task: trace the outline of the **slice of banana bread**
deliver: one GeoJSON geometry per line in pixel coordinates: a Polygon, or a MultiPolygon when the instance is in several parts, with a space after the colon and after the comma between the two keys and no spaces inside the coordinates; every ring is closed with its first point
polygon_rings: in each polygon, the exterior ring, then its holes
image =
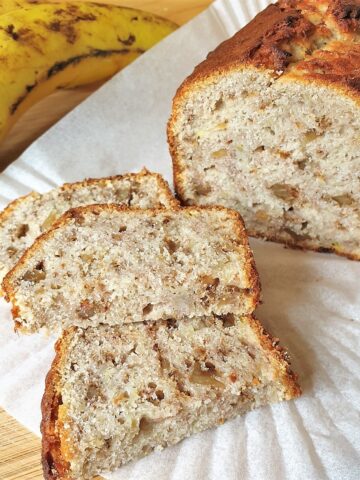
{"type": "Polygon", "coordinates": [[[259,322],[250,316],[238,317],[230,314],[218,317],[210,316],[178,322],[174,319],[117,326],[102,325],[85,329],[74,327],[66,331],[56,346],[57,354],[47,378],[45,392],[42,403],[42,451],[44,474],[47,480],[68,480],[89,479],[100,472],[113,470],[129,461],[176,443],[192,434],[221,424],[226,420],[260,406],[296,397],[302,393],[290,368],[287,357],[276,341],[264,331],[259,322]]]}
{"type": "Polygon", "coordinates": [[[131,209],[115,205],[93,205],[70,210],[46,233],[39,237],[25,253],[13,270],[8,273],[3,282],[3,287],[7,300],[13,303],[13,314],[17,328],[30,333],[44,327],[53,330],[60,327],[95,325],[99,323],[115,324],[171,318],[195,317],[200,315],[233,313],[238,314],[252,313],[259,299],[259,288],[258,277],[242,220],[237,212],[220,207],[197,207],[166,209],[131,209]]]}
{"type": "Polygon", "coordinates": [[[71,208],[85,205],[103,203],[116,203],[145,208],[177,206],[177,202],[172,195],[168,185],[160,175],[143,170],[141,173],[97,179],[89,179],[78,183],[67,184],[43,194],[33,192],[9,204],[0,215],[0,283],[7,272],[13,267],[24,252],[40,234],[48,230],[58,217],[71,208]]]}
{"type": "Polygon", "coordinates": [[[174,179],[179,197],[187,205],[221,205],[238,210],[243,217],[249,234],[294,246],[326,252],[334,252],[352,259],[360,259],[360,107],[360,1],[332,0],[282,0],[269,6],[234,36],[223,43],[208,56],[181,85],[174,99],[172,116],[168,126],[169,141],[174,167],[174,179]]]}

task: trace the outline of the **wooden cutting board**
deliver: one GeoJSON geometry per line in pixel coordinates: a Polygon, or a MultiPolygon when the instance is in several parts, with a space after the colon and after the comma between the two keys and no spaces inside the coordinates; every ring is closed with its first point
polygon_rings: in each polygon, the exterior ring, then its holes
{"type": "MultiPolygon", "coordinates": [[[[0,171],[18,156],[28,145],[66,113],[73,108],[91,93],[91,89],[83,88],[75,90],[57,92],[41,102],[26,113],[13,129],[0,147],[0,171]]],[[[40,461],[40,440],[11,417],[0,407],[0,480],[39,480],[43,479],[40,461]]],[[[143,9],[166,17],[179,24],[183,24],[208,6],[212,0],[107,0],[111,3],[143,9]]]]}
{"type": "MultiPolygon", "coordinates": [[[[72,109],[94,91],[95,87],[85,87],[72,90],[58,91],[40,102],[27,112],[17,123],[0,146],[0,172],[10,163],[14,160],[39,136],[64,115],[72,109]]],[[[211,0],[95,0],[99,3],[109,3],[138,8],[149,11],[170,19],[180,25],[184,23],[207,7],[211,2],[211,0]]],[[[49,2],[57,2],[62,0],[46,0],[49,2]]]]}

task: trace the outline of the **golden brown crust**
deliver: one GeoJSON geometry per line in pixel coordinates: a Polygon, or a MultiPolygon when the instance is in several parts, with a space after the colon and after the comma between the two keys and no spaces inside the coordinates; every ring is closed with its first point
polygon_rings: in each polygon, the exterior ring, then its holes
{"type": "MultiPolygon", "coordinates": [[[[138,207],[128,207],[123,205],[113,204],[97,204],[70,209],[61,216],[52,226],[49,230],[38,237],[32,246],[27,249],[14,267],[3,279],[2,286],[6,301],[12,303],[12,313],[15,323],[15,330],[27,333],[27,330],[15,320],[22,314],[17,304],[13,282],[16,278],[18,272],[22,267],[42,245],[47,239],[52,237],[56,231],[64,226],[69,222],[74,219],[80,223],[84,214],[90,212],[94,215],[98,215],[102,212],[107,211],[125,211],[132,215],[135,215],[140,212],[151,217],[164,212],[164,208],[152,209],[142,209],[138,207]]],[[[249,243],[244,223],[239,213],[234,210],[219,206],[213,206],[209,207],[201,206],[181,207],[177,204],[174,208],[165,210],[170,212],[181,211],[185,213],[197,212],[202,210],[213,211],[222,211],[234,219],[236,225],[235,232],[241,245],[245,247],[245,258],[244,273],[248,279],[249,285],[248,289],[252,297],[252,307],[251,311],[254,311],[260,300],[260,282],[252,252],[249,243]]]]}
{"type": "MultiPolygon", "coordinates": [[[[168,184],[160,174],[148,171],[145,167],[139,173],[130,173],[100,178],[88,178],[78,182],[70,183],[66,183],[61,186],[59,190],[64,191],[73,190],[77,188],[83,188],[92,184],[101,185],[105,185],[116,180],[134,179],[132,180],[140,179],[144,177],[155,177],[158,183],[161,187],[169,203],[173,207],[179,206],[179,202],[174,197],[168,184]]],[[[30,197],[36,197],[41,194],[36,192],[32,192],[16,199],[9,203],[0,213],[0,224],[11,215],[12,212],[22,203],[30,197]]]]}
{"type": "Polygon", "coordinates": [[[65,354],[71,339],[72,328],[63,333],[62,337],[57,341],[55,346],[56,356],[47,375],[45,385],[45,391],[43,396],[41,405],[42,419],[41,423],[42,445],[42,460],[43,472],[45,480],[73,480],[70,475],[70,464],[65,460],[61,443],[61,433],[59,430],[57,422],[59,406],[61,405],[61,393],[59,390],[61,375],[60,371],[62,363],[67,360],[65,354]]]}
{"type": "MultiPolygon", "coordinates": [[[[0,212],[0,224],[6,220],[18,206],[31,197],[35,197],[39,194],[35,192],[31,192],[14,200],[7,205],[6,208],[1,211],[0,212]]],[[[2,288],[0,284],[0,297],[4,295],[2,288]]]]}
{"type": "MultiPolygon", "coordinates": [[[[110,183],[115,180],[128,179],[139,179],[145,177],[155,177],[166,195],[170,205],[175,207],[179,205],[179,203],[172,194],[169,185],[160,174],[148,171],[145,167],[139,173],[130,173],[100,178],[90,178],[77,182],[63,184],[60,188],[61,191],[73,190],[75,188],[80,188],[88,186],[92,184],[100,185],[103,184],[110,183]]],[[[10,202],[0,213],[0,224],[13,213],[12,212],[24,201],[31,197],[36,197],[41,194],[35,192],[30,192],[30,193],[20,197],[10,202]]]]}
{"type": "Polygon", "coordinates": [[[192,88],[199,82],[203,82],[217,74],[221,74],[247,66],[273,71],[275,75],[287,75],[287,69],[298,65],[302,75],[319,83],[341,86],[350,91],[358,98],[360,91],[360,59],[358,46],[360,39],[360,4],[359,0],[299,0],[281,0],[277,3],[270,5],[231,38],[222,43],[208,56],[181,85],[175,97],[182,96],[187,89],[192,88]],[[302,53],[299,59],[293,50],[297,46],[302,53]],[[319,40],[323,47],[318,48],[319,40]],[[315,59],[320,54],[321,59],[315,59]],[[341,55],[335,55],[341,51],[341,55]]]}
{"type": "Polygon", "coordinates": [[[325,12],[323,14],[343,33],[360,33],[360,4],[359,0],[280,0],[281,5],[291,8],[295,8],[315,13],[325,12]]]}
{"type": "Polygon", "coordinates": [[[9,203],[1,212],[0,210],[0,224],[6,219],[10,216],[10,215],[18,206],[18,205],[22,203],[29,198],[38,196],[39,194],[35,192],[30,192],[30,193],[17,198],[9,203]]]}
{"type": "Polygon", "coordinates": [[[190,83],[211,75],[216,71],[222,72],[227,71],[235,66],[247,64],[273,70],[284,70],[289,64],[291,60],[291,55],[287,50],[284,45],[296,40],[303,40],[314,32],[315,26],[304,17],[299,10],[292,8],[283,8],[278,4],[271,4],[261,12],[250,22],[232,37],[222,43],[212,52],[208,55],[206,60],[198,65],[185,82],[190,83]]]}
{"type": "Polygon", "coordinates": [[[274,337],[268,333],[258,320],[253,316],[248,316],[247,318],[251,326],[255,332],[260,343],[263,349],[268,352],[268,354],[272,361],[275,369],[277,373],[277,377],[286,388],[285,393],[286,397],[284,398],[287,400],[300,396],[302,392],[297,380],[297,375],[291,370],[290,365],[289,357],[286,350],[279,345],[279,339],[274,337]]]}
{"type": "Polygon", "coordinates": [[[341,30],[345,32],[360,33],[360,4],[359,0],[333,0],[330,4],[329,10],[329,14],[333,17],[336,22],[341,30]]]}
{"type": "Polygon", "coordinates": [[[356,102],[360,104],[360,44],[348,44],[341,41],[333,41],[327,45],[327,50],[318,50],[312,56],[301,61],[294,65],[282,79],[286,81],[307,82],[311,82],[326,86],[336,90],[341,94],[345,94],[356,102]]]}

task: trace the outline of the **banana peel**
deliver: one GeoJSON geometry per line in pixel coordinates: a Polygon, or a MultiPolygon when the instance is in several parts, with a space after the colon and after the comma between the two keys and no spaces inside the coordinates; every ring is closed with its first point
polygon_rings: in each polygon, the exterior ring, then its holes
{"type": "Polygon", "coordinates": [[[71,88],[87,85],[108,79],[177,28],[174,23],[152,14],[129,8],[103,4],[81,3],[34,3],[28,0],[4,0],[0,9],[0,142],[20,116],[35,103],[59,88],[71,88]]]}
{"type": "Polygon", "coordinates": [[[37,0],[1,0],[0,7],[0,15],[2,15],[18,9],[24,8],[28,8],[35,3],[38,3],[37,0]]]}

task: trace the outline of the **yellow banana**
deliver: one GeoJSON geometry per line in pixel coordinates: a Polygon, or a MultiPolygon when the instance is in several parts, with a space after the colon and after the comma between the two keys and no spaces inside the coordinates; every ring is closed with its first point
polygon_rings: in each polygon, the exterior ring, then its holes
{"type": "Polygon", "coordinates": [[[4,13],[8,13],[11,11],[16,10],[20,8],[27,8],[32,4],[33,4],[32,0],[1,0],[0,7],[0,15],[3,15],[4,13]]]}
{"type": "Polygon", "coordinates": [[[108,78],[124,67],[167,35],[176,29],[176,25],[169,21],[148,13],[124,7],[86,3],[64,3],[32,4],[25,0],[4,0],[0,12],[0,142],[19,116],[36,102],[58,88],[69,88],[97,82],[108,78]]]}

